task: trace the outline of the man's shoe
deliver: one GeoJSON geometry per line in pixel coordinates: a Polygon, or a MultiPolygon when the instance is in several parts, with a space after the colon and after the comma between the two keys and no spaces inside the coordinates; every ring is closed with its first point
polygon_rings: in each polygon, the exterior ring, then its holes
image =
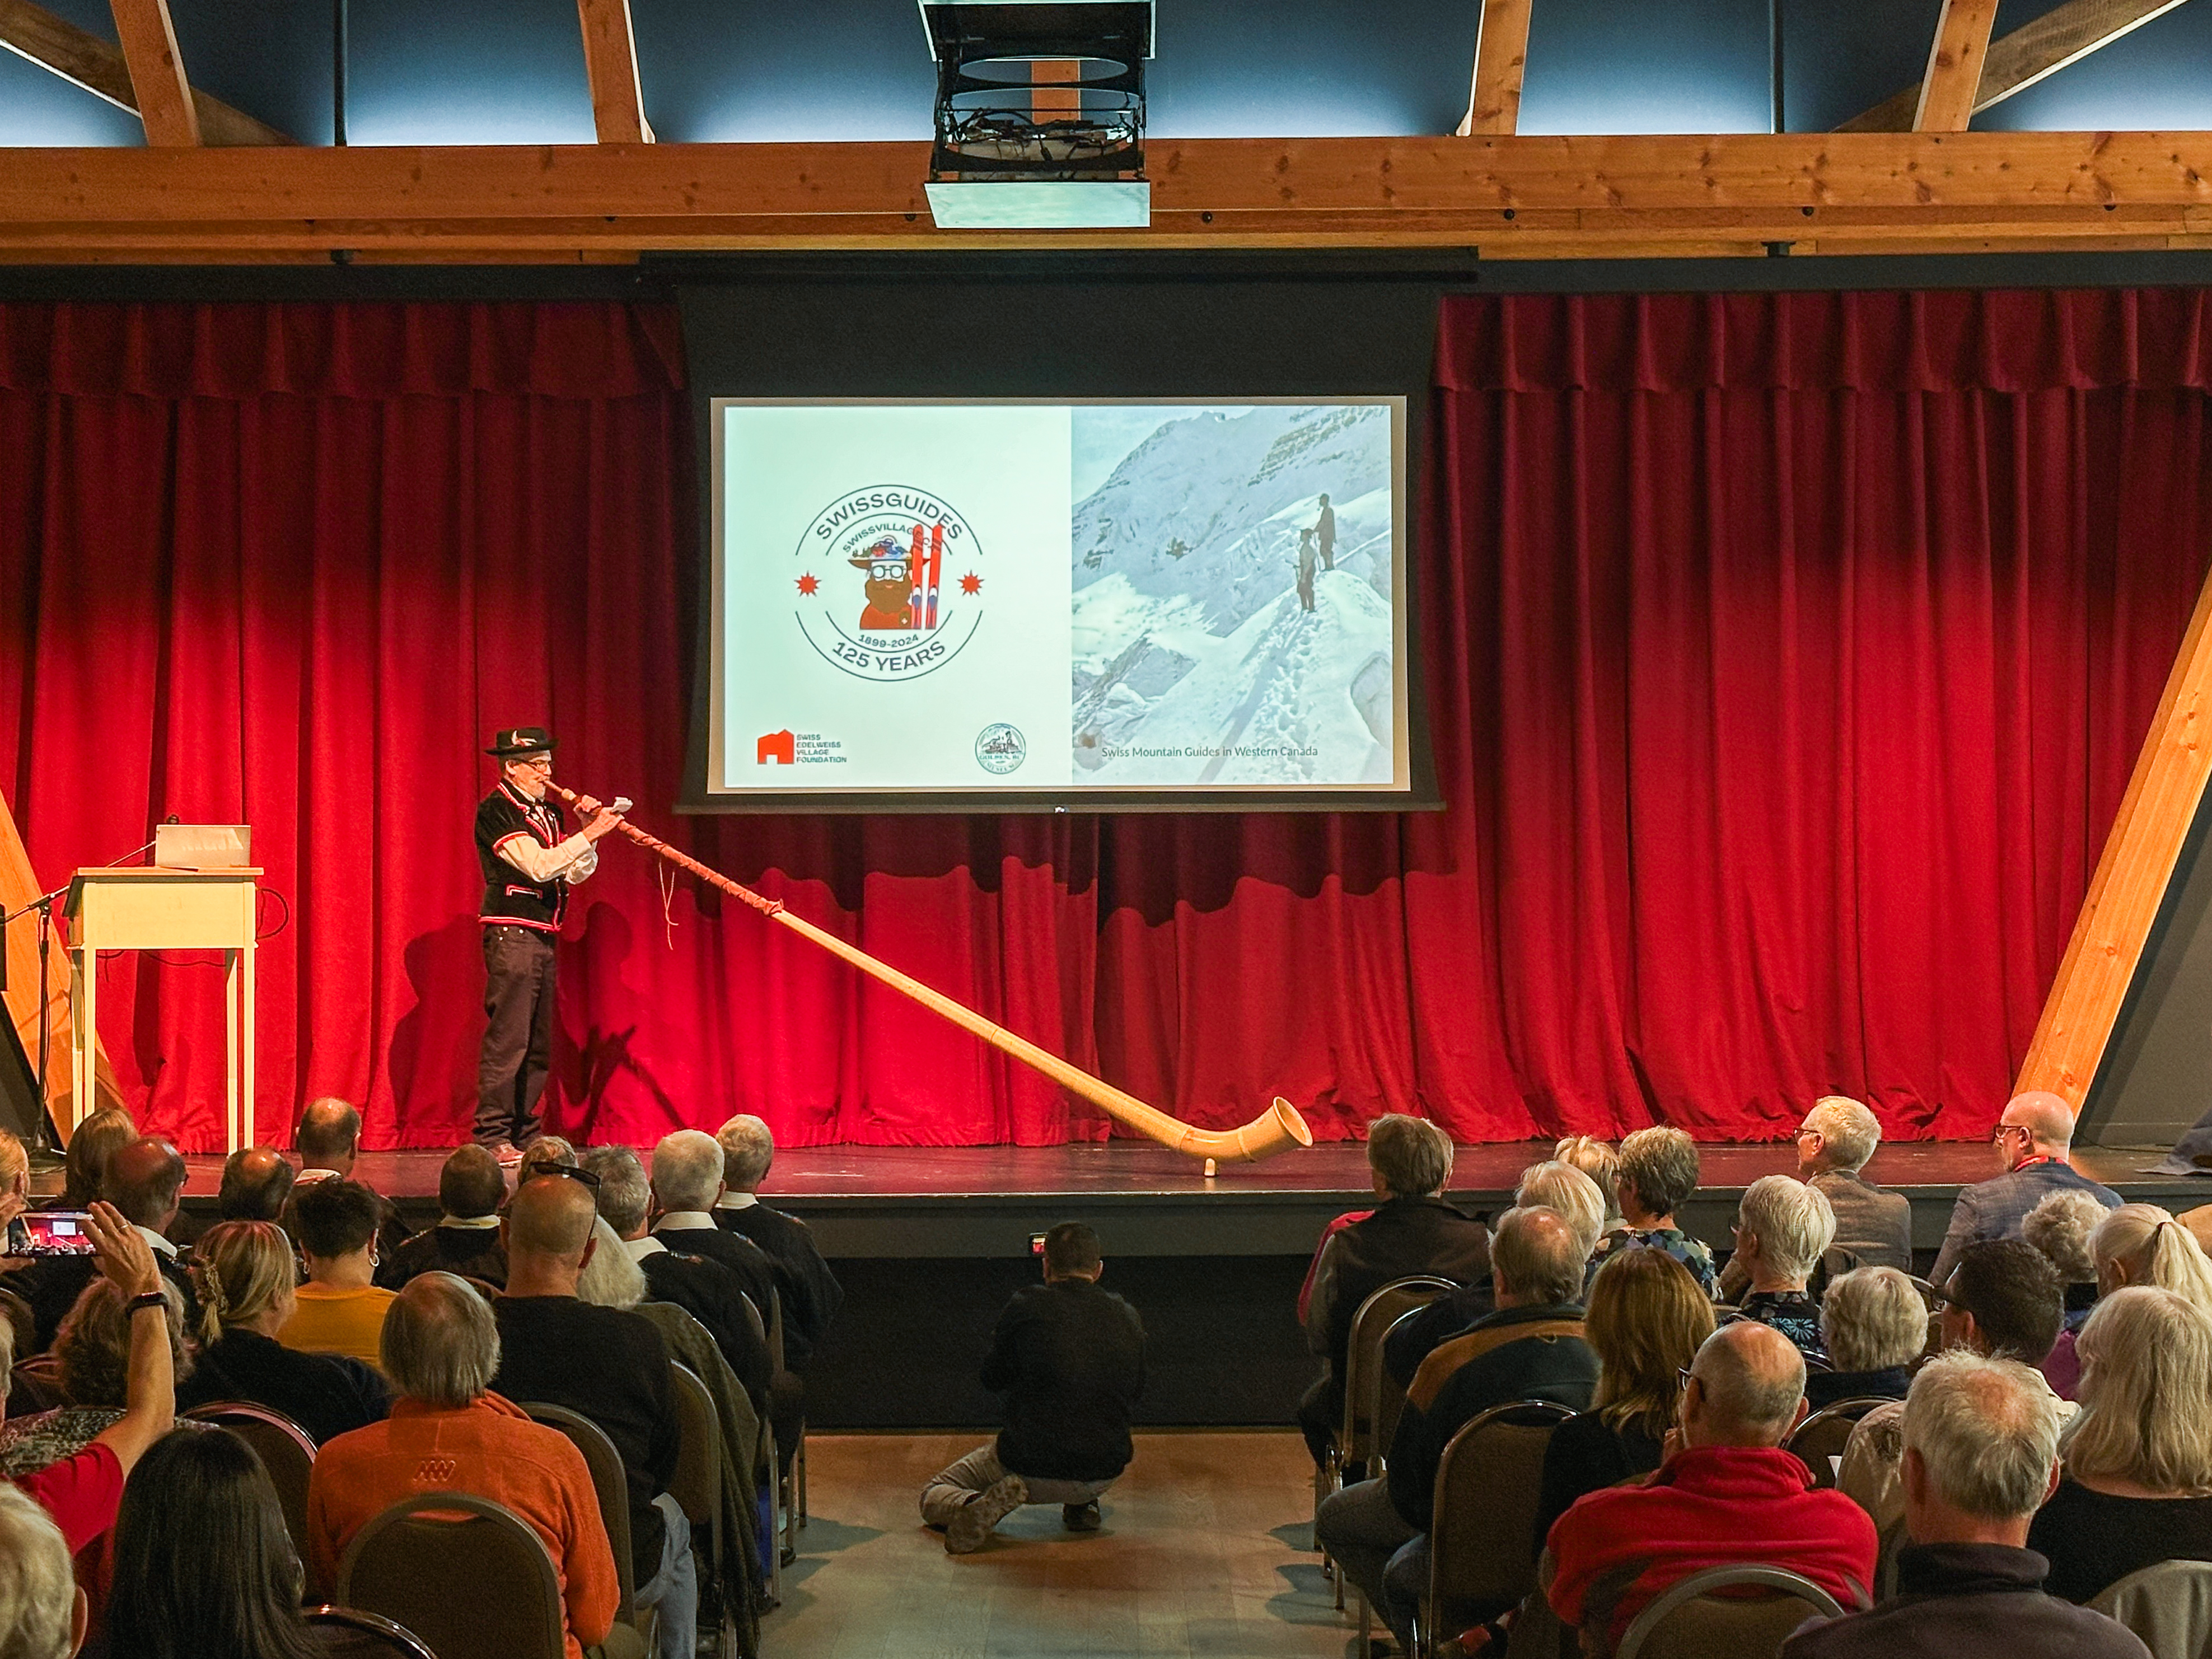
{"type": "Polygon", "coordinates": [[[1062,1510],[1064,1528],[1070,1532],[1086,1533],[1098,1531],[1103,1524],[1099,1503],[1095,1499],[1085,1504],[1064,1505],[1062,1510]]]}
{"type": "Polygon", "coordinates": [[[522,1152],[509,1142],[503,1141],[490,1148],[499,1166],[503,1170],[512,1170],[519,1165],[523,1156],[522,1152]]]}
{"type": "Polygon", "coordinates": [[[963,1554],[975,1552],[987,1541],[999,1521],[1027,1502],[1029,1492],[1020,1476],[1010,1474],[983,1491],[964,1505],[945,1528],[945,1547],[949,1554],[963,1554]]]}

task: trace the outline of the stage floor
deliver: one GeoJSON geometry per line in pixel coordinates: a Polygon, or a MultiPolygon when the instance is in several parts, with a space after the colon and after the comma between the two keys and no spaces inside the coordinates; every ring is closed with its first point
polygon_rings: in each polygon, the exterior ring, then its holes
{"type": "MultiPolygon", "coordinates": [[[[1199,1162],[1147,1142],[1121,1141],[1048,1147],[817,1147],[780,1150],[764,1194],[779,1207],[807,1218],[826,1255],[849,1257],[961,1257],[1025,1255],[1029,1237],[1062,1219],[1083,1219],[1099,1228],[1111,1252],[1157,1255],[1255,1255],[1306,1253],[1329,1217],[1371,1200],[1363,1145],[1340,1142],[1285,1153],[1257,1164],[1224,1164],[1210,1181],[1199,1162]]],[[[1996,1172],[1987,1142],[1885,1145],[1868,1169],[1869,1177],[1912,1199],[1917,1243],[1931,1250],[1940,1241],[1959,1188],[1996,1172]]],[[[1703,1145],[1703,1187],[1685,1212],[1685,1224],[1700,1236],[1725,1242],[1737,1198],[1753,1179],[1795,1167],[1789,1143],[1703,1145]]],[[[2212,1179],[2147,1176],[2160,1152],[2078,1148],[2078,1167],[2127,1196],[2184,1208],[2212,1200],[2212,1179]]],[[[1461,1146],[1449,1196],[1478,1212],[1504,1206],[1522,1168],[1548,1153],[1549,1143],[1525,1142],[1461,1146]]],[[[441,1150],[364,1152],[356,1173],[402,1206],[411,1219],[432,1218],[441,1150]]],[[[191,1157],[188,1207],[210,1211],[222,1159],[191,1157]]]]}

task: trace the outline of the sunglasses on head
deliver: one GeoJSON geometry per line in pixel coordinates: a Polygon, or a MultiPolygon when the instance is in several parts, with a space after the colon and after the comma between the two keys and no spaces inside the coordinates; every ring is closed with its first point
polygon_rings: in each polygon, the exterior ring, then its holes
{"type": "Polygon", "coordinates": [[[573,1164],[547,1163],[532,1166],[528,1172],[527,1179],[535,1179],[540,1176],[556,1176],[576,1181],[594,1190],[601,1186],[600,1177],[592,1171],[573,1164]]]}

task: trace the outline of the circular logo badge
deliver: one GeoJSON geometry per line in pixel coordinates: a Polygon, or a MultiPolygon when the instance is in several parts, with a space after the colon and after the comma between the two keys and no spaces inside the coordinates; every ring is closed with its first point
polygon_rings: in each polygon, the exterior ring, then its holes
{"type": "Polygon", "coordinates": [[[1026,743],[1020,731],[1010,724],[995,723],[984,728],[975,739],[975,750],[977,762],[987,772],[1002,775],[1012,772],[1022,764],[1026,756],[1026,743]]]}
{"type": "Polygon", "coordinates": [[[981,619],[988,571],[981,548],[971,526],[952,505],[926,491],[902,485],[871,485],[842,493],[820,512],[803,532],[795,550],[796,622],[814,649],[839,669],[862,679],[890,683],[916,678],[946,665],[970,641],[981,619]]]}

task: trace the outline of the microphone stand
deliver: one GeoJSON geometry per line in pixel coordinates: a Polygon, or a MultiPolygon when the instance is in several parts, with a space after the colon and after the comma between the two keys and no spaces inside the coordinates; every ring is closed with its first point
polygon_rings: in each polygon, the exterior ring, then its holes
{"type": "MultiPolygon", "coordinates": [[[[40,1015],[37,1064],[37,1107],[30,1124],[31,1134],[24,1147],[32,1173],[46,1175],[63,1167],[65,1160],[54,1146],[58,1135],[52,1127],[48,1090],[51,1039],[50,955],[54,904],[68,893],[70,884],[66,883],[34,898],[0,919],[1,929],[33,910],[38,914],[38,951],[40,974],[40,1015]]],[[[0,947],[0,990],[5,990],[5,951],[0,947]]]]}

